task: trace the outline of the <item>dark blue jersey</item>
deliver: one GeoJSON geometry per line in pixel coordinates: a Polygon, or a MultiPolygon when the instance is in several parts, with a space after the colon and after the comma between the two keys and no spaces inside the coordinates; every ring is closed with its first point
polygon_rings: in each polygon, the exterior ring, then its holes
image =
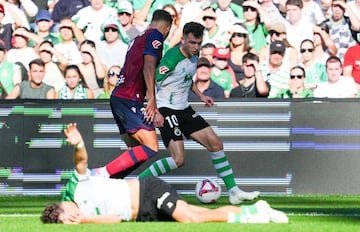
{"type": "Polygon", "coordinates": [[[144,56],[149,55],[153,56],[157,59],[157,63],[159,63],[162,56],[163,44],[164,38],[162,34],[156,29],[150,28],[138,36],[130,43],[129,48],[127,52],[125,63],[123,67],[116,87],[112,93],[112,95],[118,97],[130,100],[140,101],[143,102],[147,91],[145,81],[143,72],[144,62],[144,56]]]}

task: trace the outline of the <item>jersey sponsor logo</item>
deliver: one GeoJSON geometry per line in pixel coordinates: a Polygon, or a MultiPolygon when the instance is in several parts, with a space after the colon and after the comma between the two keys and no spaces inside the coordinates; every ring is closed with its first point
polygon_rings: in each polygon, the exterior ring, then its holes
{"type": "Polygon", "coordinates": [[[157,199],[157,207],[159,210],[162,206],[164,202],[170,195],[170,194],[169,192],[165,192],[161,197],[157,199]]]}
{"type": "Polygon", "coordinates": [[[170,70],[169,68],[165,66],[161,66],[160,68],[159,66],[159,72],[160,74],[164,74],[170,70]]]}
{"type": "Polygon", "coordinates": [[[159,41],[158,40],[154,40],[152,43],[152,45],[154,49],[158,49],[161,45],[162,43],[159,41]]]}
{"type": "Polygon", "coordinates": [[[195,118],[199,116],[199,115],[196,111],[192,116],[192,118],[195,118]]]}

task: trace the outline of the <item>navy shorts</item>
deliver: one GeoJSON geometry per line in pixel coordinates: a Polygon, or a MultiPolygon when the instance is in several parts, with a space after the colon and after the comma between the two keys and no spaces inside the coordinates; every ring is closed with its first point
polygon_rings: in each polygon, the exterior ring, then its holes
{"type": "Polygon", "coordinates": [[[177,193],[174,187],[165,182],[160,179],[155,177],[150,176],[139,179],[140,183],[140,202],[138,215],[136,221],[174,221],[172,215],[176,207],[177,200],[183,200],[177,193]]]}
{"type": "Polygon", "coordinates": [[[191,106],[190,106],[183,110],[174,110],[169,108],[163,107],[159,108],[160,113],[164,116],[164,126],[160,128],[161,136],[165,147],[168,147],[170,141],[172,140],[176,141],[183,140],[183,134],[187,139],[193,133],[203,129],[210,126],[198,113],[193,110],[191,106]]]}
{"type": "Polygon", "coordinates": [[[110,100],[110,104],[113,116],[119,128],[120,134],[129,133],[136,133],[138,130],[143,129],[151,131],[155,129],[152,123],[149,123],[145,121],[143,113],[144,108],[143,103],[137,101],[133,101],[121,98],[115,96],[111,96],[110,100]]]}

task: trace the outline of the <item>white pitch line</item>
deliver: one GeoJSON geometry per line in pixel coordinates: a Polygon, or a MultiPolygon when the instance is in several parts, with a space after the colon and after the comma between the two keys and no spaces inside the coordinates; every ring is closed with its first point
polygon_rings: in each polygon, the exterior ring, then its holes
{"type": "Polygon", "coordinates": [[[360,214],[339,214],[335,213],[333,214],[317,213],[313,212],[315,213],[288,213],[285,215],[290,216],[299,216],[312,217],[319,216],[328,217],[332,216],[341,217],[359,217],[360,215],[360,214]]]}
{"type": "MultiPolygon", "coordinates": [[[[288,213],[285,215],[290,216],[296,216],[313,217],[317,216],[328,217],[332,216],[341,217],[360,217],[360,214],[334,214],[316,213],[288,213]]],[[[38,217],[41,215],[39,214],[0,214],[0,217],[38,217]]]]}
{"type": "Polygon", "coordinates": [[[40,214],[0,214],[0,217],[31,217],[40,216],[40,214]]]}

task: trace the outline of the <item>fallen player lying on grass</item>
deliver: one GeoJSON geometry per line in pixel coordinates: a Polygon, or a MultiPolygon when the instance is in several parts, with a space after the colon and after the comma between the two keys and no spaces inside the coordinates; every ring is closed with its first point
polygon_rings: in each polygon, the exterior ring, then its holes
{"type": "Polygon", "coordinates": [[[119,179],[113,179],[100,176],[93,176],[88,168],[88,155],[81,135],[75,123],[68,125],[64,132],[68,142],[75,146],[75,152],[74,156],[75,170],[67,185],[63,197],[63,202],[59,203],[51,203],[46,206],[42,214],[41,219],[43,223],[62,223],[67,224],[90,223],[118,223],[124,221],[176,221],[186,223],[211,222],[248,223],[267,223],[271,222],[280,223],[287,223],[289,218],[282,212],[271,208],[267,202],[261,200],[252,205],[234,206],[225,206],[214,209],[210,209],[189,204],[180,197],[172,186],[156,177],[147,177],[140,179],[133,179],[129,180],[119,179]]]}

